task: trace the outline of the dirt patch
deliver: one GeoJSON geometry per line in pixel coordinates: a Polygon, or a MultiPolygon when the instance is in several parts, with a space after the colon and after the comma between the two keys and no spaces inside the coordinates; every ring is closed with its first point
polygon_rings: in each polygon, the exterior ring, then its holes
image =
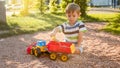
{"type": "MultiPolygon", "coordinates": [[[[16,36],[0,39],[0,67],[3,68],[119,68],[120,66],[120,36],[111,35],[111,34],[99,31],[100,28],[103,27],[104,23],[86,23],[86,26],[88,30],[88,32],[84,34],[84,40],[82,44],[84,48],[85,49],[83,54],[79,55],[70,55],[70,59],[66,62],[63,62],[58,59],[55,61],[50,60],[48,57],[43,57],[37,58],[31,55],[27,55],[26,52],[26,47],[31,43],[36,41],[40,39],[45,39],[43,40],[49,41],[50,39],[49,35],[50,31],[40,32],[33,34],[28,34],[16,36]]],[[[63,39],[63,34],[59,33],[57,38],[62,41],[63,39]]]]}

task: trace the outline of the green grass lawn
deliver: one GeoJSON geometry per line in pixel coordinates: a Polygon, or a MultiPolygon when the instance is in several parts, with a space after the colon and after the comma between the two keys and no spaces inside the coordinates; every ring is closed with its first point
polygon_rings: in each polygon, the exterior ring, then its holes
{"type": "Polygon", "coordinates": [[[8,30],[9,32],[8,33],[0,34],[0,39],[1,37],[5,37],[9,36],[22,34],[29,33],[33,33],[39,31],[51,30],[55,27],[66,21],[65,17],[63,13],[49,14],[50,13],[46,14],[30,14],[30,15],[25,17],[19,16],[7,16],[7,25],[0,25],[0,29],[3,30],[8,30]]]}
{"type": "MultiPolygon", "coordinates": [[[[52,14],[48,13],[44,14],[40,14],[36,13],[37,14],[31,14],[28,16],[23,17],[21,16],[7,16],[7,25],[0,25],[0,30],[5,30],[9,31],[8,33],[0,34],[0,38],[3,37],[7,37],[9,36],[22,34],[29,33],[33,33],[39,31],[43,31],[50,30],[57,26],[66,21],[66,18],[64,13],[56,13],[52,14]]],[[[87,14],[89,15],[83,18],[79,18],[86,22],[104,22],[102,21],[107,22],[112,22],[116,21],[113,19],[116,19],[117,14],[87,14]]],[[[107,25],[104,29],[105,31],[109,31],[110,32],[112,28],[113,31],[117,30],[116,29],[115,27],[110,27],[114,24],[111,24],[107,25]]],[[[117,29],[119,31],[115,32],[114,33],[120,34],[120,28],[117,29]]]]}
{"type": "Polygon", "coordinates": [[[84,20],[82,21],[91,22],[108,22],[113,21],[114,17],[115,19],[118,14],[119,13],[102,13],[96,14],[97,13],[93,14],[89,14],[85,17],[80,19],[84,20]]]}
{"type": "Polygon", "coordinates": [[[111,33],[114,34],[120,35],[120,14],[119,14],[113,19],[111,19],[113,20],[109,22],[106,26],[106,27],[103,28],[103,30],[111,33]]]}

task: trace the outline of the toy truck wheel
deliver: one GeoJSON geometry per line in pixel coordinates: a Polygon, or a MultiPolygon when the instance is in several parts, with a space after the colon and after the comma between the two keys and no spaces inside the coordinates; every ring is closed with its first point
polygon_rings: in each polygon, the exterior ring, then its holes
{"type": "Polygon", "coordinates": [[[57,54],[55,53],[51,53],[49,56],[50,59],[52,60],[56,60],[57,56],[57,54]]]}
{"type": "Polygon", "coordinates": [[[34,55],[37,57],[40,57],[41,53],[41,52],[40,48],[36,48],[34,51],[34,55]]]}
{"type": "Polygon", "coordinates": [[[62,54],[60,58],[63,62],[64,62],[68,60],[68,56],[64,54],[62,54]]]}
{"type": "Polygon", "coordinates": [[[33,46],[30,52],[31,55],[34,55],[34,52],[35,48],[33,46]]]}

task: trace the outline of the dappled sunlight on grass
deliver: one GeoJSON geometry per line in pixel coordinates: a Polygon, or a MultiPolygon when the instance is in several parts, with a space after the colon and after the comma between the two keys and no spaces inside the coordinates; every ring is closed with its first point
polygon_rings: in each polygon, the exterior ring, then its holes
{"type": "Polygon", "coordinates": [[[109,32],[113,34],[115,34],[120,35],[120,23],[118,23],[112,22],[110,25],[110,23],[103,28],[104,31],[109,32]]]}
{"type": "Polygon", "coordinates": [[[120,14],[118,14],[115,18],[104,27],[103,30],[111,33],[114,34],[120,35],[120,14]]]}
{"type": "MultiPolygon", "coordinates": [[[[60,13],[53,13],[55,14],[50,13],[46,13],[42,14],[38,13],[31,14],[27,16],[7,16],[7,26],[5,25],[0,25],[0,29],[4,30],[8,30],[10,32],[0,35],[0,37],[5,37],[15,35],[29,33],[33,33],[39,31],[45,31],[50,30],[59,25],[62,24],[62,23],[67,21],[66,17],[64,13],[58,12],[60,13]]],[[[119,19],[116,18],[120,18],[116,16],[119,14],[115,13],[109,13],[107,14],[88,14],[86,17],[82,18],[78,18],[81,20],[85,22],[98,22],[96,23],[101,22],[115,22],[115,21],[119,22],[119,19]]],[[[105,27],[105,31],[110,31],[111,31],[112,28],[113,31],[117,30],[118,32],[120,28],[116,28],[115,26],[115,28],[108,25],[109,26],[105,27]],[[110,30],[108,29],[111,28],[111,29],[110,30]]]]}
{"type": "MultiPolygon", "coordinates": [[[[28,33],[33,33],[39,31],[43,31],[50,30],[57,26],[66,21],[65,18],[65,17],[61,12],[60,16],[58,12],[58,14],[56,13],[57,14],[52,14],[46,13],[48,14],[31,14],[28,16],[22,17],[24,16],[8,16],[7,18],[7,22],[8,26],[7,27],[5,26],[4,25],[4,30],[5,28],[9,27],[9,32],[0,36],[1,37],[6,37],[8,35],[12,36],[13,35],[23,34],[28,33]]],[[[1,28],[3,28],[2,26],[1,28]]]]}
{"type": "Polygon", "coordinates": [[[93,22],[107,22],[112,21],[115,17],[116,19],[116,17],[118,13],[105,13],[107,14],[100,13],[102,14],[98,13],[100,14],[89,14],[85,17],[80,19],[84,20],[82,21],[93,22]]]}
{"type": "Polygon", "coordinates": [[[42,14],[39,14],[35,15],[33,16],[34,15],[30,15],[32,18],[32,16],[34,17],[33,18],[45,21],[46,22],[52,24],[52,26],[55,26],[60,24],[64,22],[65,20],[66,22],[65,17],[62,13],[61,15],[57,14],[46,14],[40,15],[42,14]]]}

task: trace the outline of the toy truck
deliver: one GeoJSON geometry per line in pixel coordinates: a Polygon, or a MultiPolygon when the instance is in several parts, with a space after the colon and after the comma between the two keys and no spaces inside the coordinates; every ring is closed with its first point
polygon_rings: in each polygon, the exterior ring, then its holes
{"type": "Polygon", "coordinates": [[[75,52],[75,48],[74,44],[73,44],[69,42],[61,42],[57,41],[55,37],[52,37],[52,41],[49,41],[46,45],[46,41],[42,40],[36,41],[38,42],[32,43],[32,44],[28,46],[27,50],[27,54],[29,54],[33,55],[37,57],[40,57],[40,55],[45,54],[49,55],[49,58],[52,60],[56,60],[57,57],[60,56],[60,59],[63,61],[67,61],[68,59],[68,54],[71,54],[75,52]]]}
{"type": "Polygon", "coordinates": [[[67,61],[68,59],[68,54],[71,54],[75,52],[75,48],[74,44],[67,42],[61,42],[55,41],[51,41],[47,44],[47,48],[50,53],[49,57],[51,58],[49,59],[56,60],[58,54],[59,52],[60,58],[62,61],[67,61]]]}
{"type": "Polygon", "coordinates": [[[28,46],[26,50],[27,52],[27,54],[31,54],[31,50],[35,45],[36,47],[36,42],[34,42],[28,46]]]}
{"type": "Polygon", "coordinates": [[[45,53],[49,54],[46,47],[46,41],[42,40],[38,40],[40,41],[37,41],[36,45],[32,47],[31,51],[30,52],[31,55],[35,55],[37,57],[41,57],[39,56],[45,53]]]}

